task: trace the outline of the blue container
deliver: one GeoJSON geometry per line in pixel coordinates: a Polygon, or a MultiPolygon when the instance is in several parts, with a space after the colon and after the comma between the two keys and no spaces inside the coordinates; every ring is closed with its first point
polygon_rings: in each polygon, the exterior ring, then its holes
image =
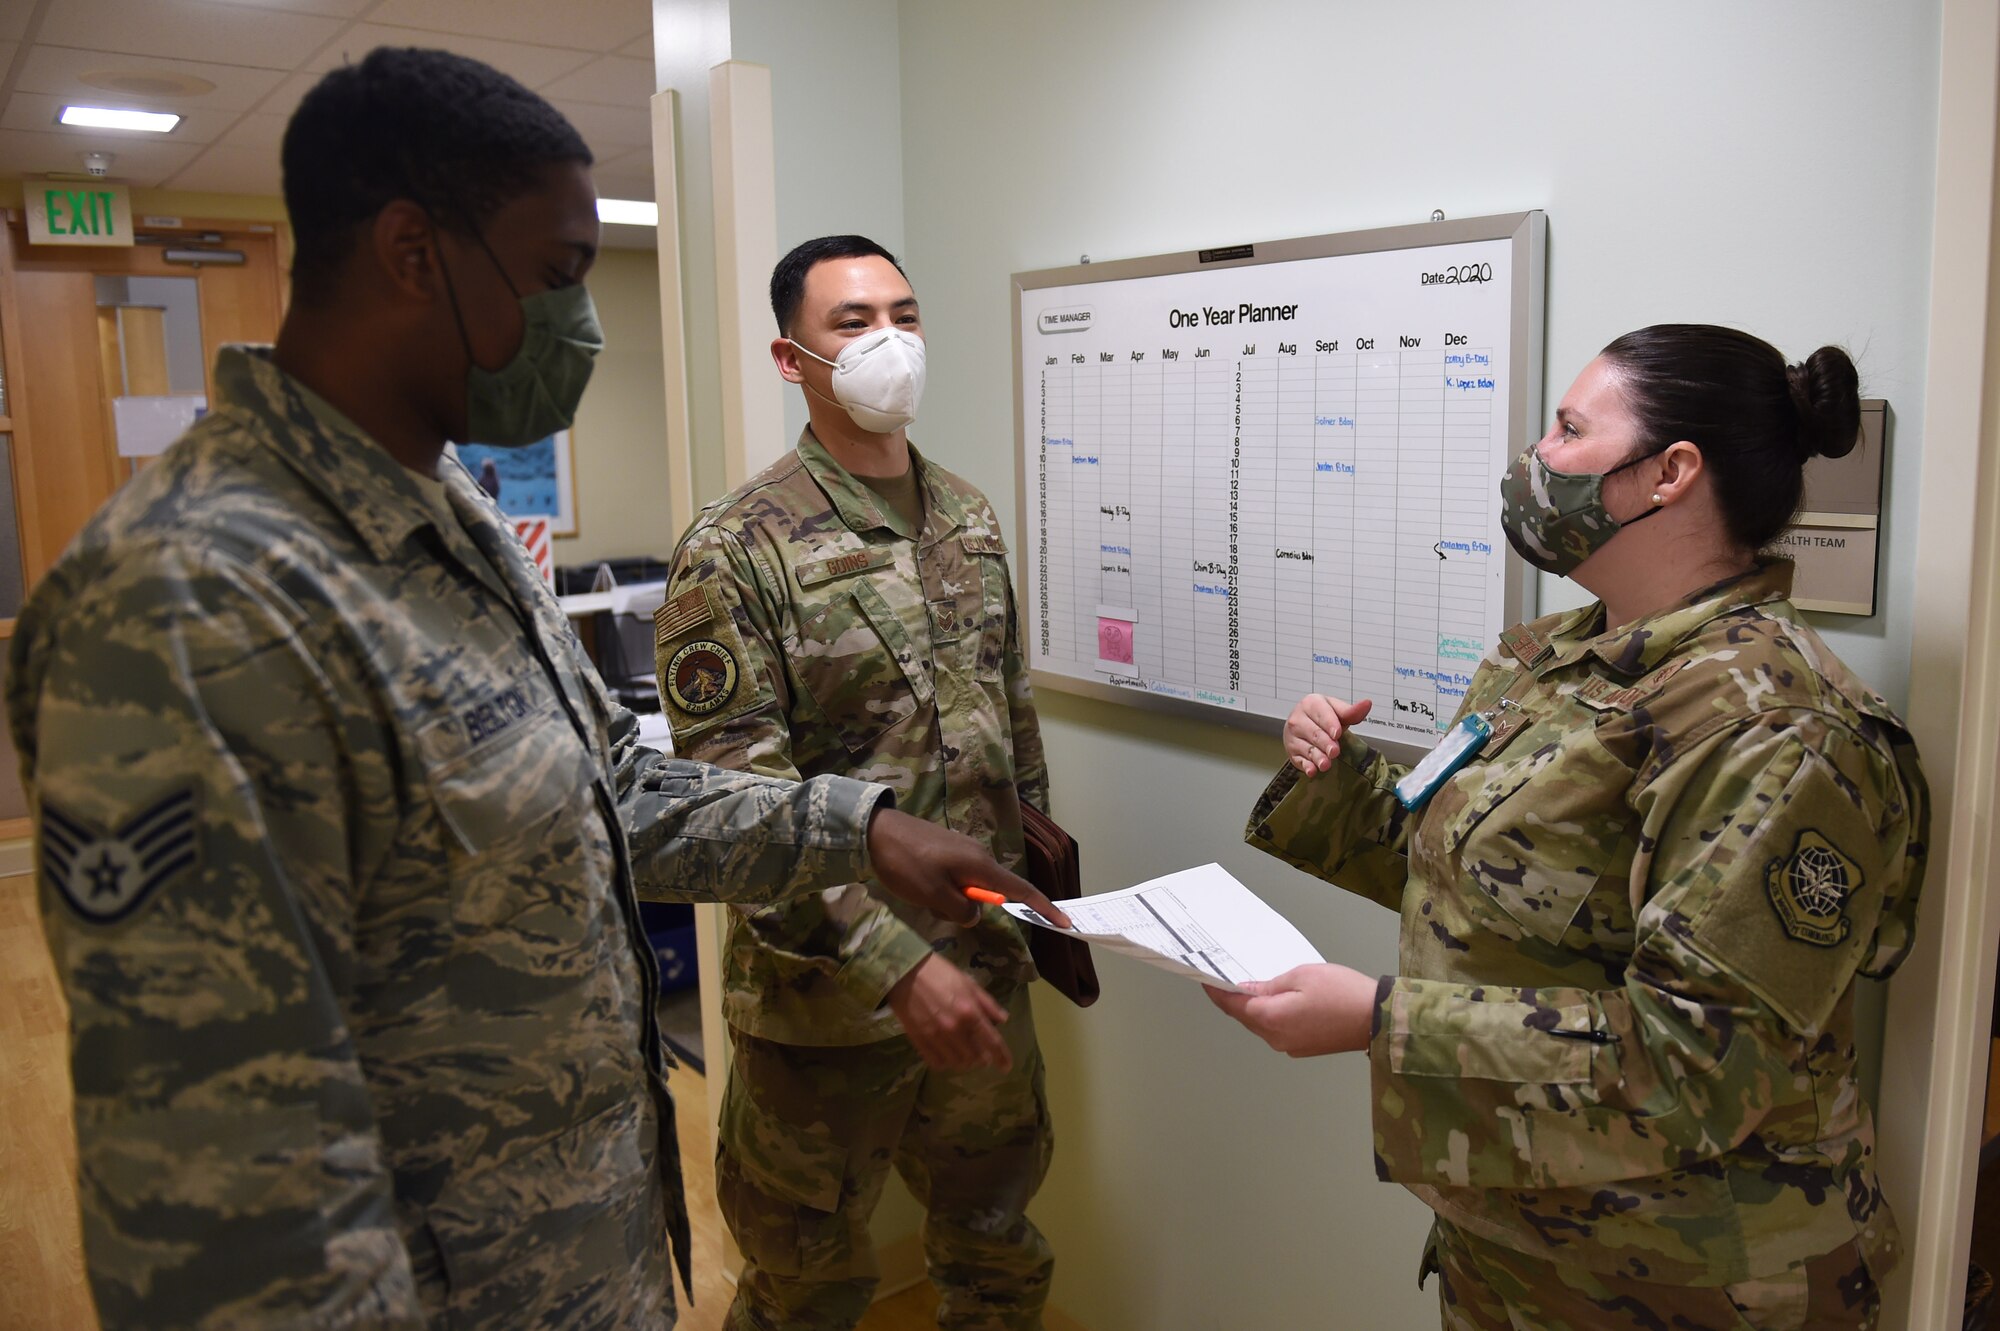
{"type": "Polygon", "coordinates": [[[640,909],[642,924],[659,959],[662,992],[691,987],[697,980],[696,955],[696,933],[692,906],[684,903],[661,903],[641,902],[640,909]]]}
{"type": "Polygon", "coordinates": [[[696,962],[696,928],[691,924],[649,933],[649,939],[658,957],[662,992],[674,991],[694,985],[698,978],[696,962]]]}

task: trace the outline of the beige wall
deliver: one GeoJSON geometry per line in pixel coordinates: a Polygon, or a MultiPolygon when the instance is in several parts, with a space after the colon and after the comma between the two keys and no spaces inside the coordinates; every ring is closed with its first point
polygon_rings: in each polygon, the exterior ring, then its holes
{"type": "MultiPolygon", "coordinates": [[[[666,518],[666,470],[657,259],[653,251],[616,249],[602,252],[589,283],[608,339],[577,422],[574,464],[580,534],[555,541],[555,559],[564,565],[625,554],[669,554],[678,536],[666,518]]],[[[286,222],[283,201],[276,197],[134,189],[134,214],[167,214],[202,219],[286,222]]],[[[22,206],[22,181],[0,178],[0,208],[22,206]]]]}
{"type": "MultiPolygon", "coordinates": [[[[588,280],[606,340],[576,422],[573,455],[579,536],[555,540],[554,553],[557,564],[574,564],[610,557],[645,554],[666,557],[678,540],[667,511],[667,468],[657,256],[650,250],[605,250],[588,280]]],[[[697,496],[697,506],[713,496],[697,496]]]]}

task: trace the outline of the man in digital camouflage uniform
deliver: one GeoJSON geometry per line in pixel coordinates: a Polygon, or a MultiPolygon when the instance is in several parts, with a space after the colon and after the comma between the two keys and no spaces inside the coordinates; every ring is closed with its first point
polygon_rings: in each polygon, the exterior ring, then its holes
{"type": "Polygon", "coordinates": [[[42,912],[70,1015],[85,1262],[106,1327],[196,1326],[666,1328],[674,1318],[670,1240],[685,1283],[688,1235],[663,1057],[652,1014],[658,976],[634,895],[759,902],[866,876],[950,912],[966,880],[1022,891],[976,844],[891,809],[886,787],[832,776],[799,785],[667,758],[636,743],[634,717],[611,702],[536,568],[469,473],[439,458],[447,437],[524,444],[568,423],[600,338],[583,283],[599,238],[586,147],[562,116],[508,77],[444,52],[382,50],[325,78],[302,102],[284,141],[287,202],[297,239],[293,305],[276,348],[224,351],[213,412],[100,511],[28,601],[12,643],[7,708],[36,813],[42,912]]]}
{"type": "MultiPolygon", "coordinates": [[[[1021,799],[1046,810],[1047,780],[1027,676],[1017,639],[1004,546],[992,508],[974,486],[917,455],[905,436],[923,385],[923,344],[916,297],[890,254],[860,236],[808,241],[781,261],[772,278],[778,371],[805,390],[811,422],[794,452],[703,512],[680,547],[656,629],[660,683],[678,752],[773,777],[845,773],[891,786],[901,807],[973,836],[1011,866],[1022,857],[1021,799]]],[[[878,1277],[866,1226],[893,1163],[928,1210],[923,1241],[944,1328],[1038,1328],[1054,1259],[1024,1210],[1046,1172],[1052,1143],[1026,986],[1035,974],[1019,927],[991,906],[971,928],[846,887],[736,916],[728,948],[724,1003],[736,1039],[718,1151],[718,1199],[747,1262],[729,1324],[736,1329],[851,1328],[865,1311],[878,1277]]]]}

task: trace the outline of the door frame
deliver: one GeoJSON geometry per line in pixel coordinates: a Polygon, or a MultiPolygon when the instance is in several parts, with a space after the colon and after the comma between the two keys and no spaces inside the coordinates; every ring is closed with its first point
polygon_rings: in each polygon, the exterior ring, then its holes
{"type": "Polygon", "coordinates": [[[2000,10],[1988,0],[1941,0],[1939,108],[1923,449],[1913,597],[1909,716],[1934,797],[1929,868],[1914,950],[1888,990],[1879,1114],[1880,1167],[1905,1233],[1905,1259],[1886,1286],[1885,1328],[1928,1329],[1959,1326],[1965,1294],[2000,925],[2000,846],[1994,826],[2000,813],[2000,463],[2000,265],[1995,262],[2000,204],[2000,10]]]}

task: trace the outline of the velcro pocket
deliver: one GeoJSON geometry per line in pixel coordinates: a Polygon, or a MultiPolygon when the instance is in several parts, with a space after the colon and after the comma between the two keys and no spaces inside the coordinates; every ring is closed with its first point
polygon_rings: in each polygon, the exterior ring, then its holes
{"type": "Polygon", "coordinates": [[[979,635],[976,671],[979,678],[986,681],[998,680],[1002,674],[1011,597],[1004,558],[996,552],[977,551],[968,536],[965,547],[968,552],[982,556],[970,560],[980,573],[979,635]]]}
{"type": "Polygon", "coordinates": [[[1508,1001],[1491,996],[1467,997],[1444,987],[1393,990],[1385,1020],[1390,1070],[1399,1075],[1491,1080],[1539,1085],[1587,1083],[1592,1080],[1592,1045],[1586,1037],[1593,1025],[1588,1002],[1553,1004],[1508,1001]]]}
{"type": "Polygon", "coordinates": [[[779,1117],[760,1106],[739,1079],[730,1078],[721,1115],[717,1164],[717,1201],[733,1236],[747,1258],[770,1274],[796,1277],[810,1267],[816,1278],[827,1278],[845,1253],[839,1239],[844,1229],[838,1218],[847,1156],[824,1123],[801,1124],[779,1117]]]}
{"type": "Polygon", "coordinates": [[[919,655],[902,621],[872,585],[859,582],[800,624],[797,634],[786,644],[786,658],[800,685],[839,734],[844,747],[854,754],[867,753],[885,730],[910,719],[935,696],[925,657],[919,655]]]}
{"type": "Polygon", "coordinates": [[[1623,801],[1632,774],[1604,748],[1587,722],[1563,727],[1559,737],[1522,751],[1513,763],[1490,770],[1446,833],[1461,873],[1528,935],[1553,944],[1562,941],[1590,893],[1609,876],[1620,876],[1631,861],[1634,817],[1623,801]]]}

